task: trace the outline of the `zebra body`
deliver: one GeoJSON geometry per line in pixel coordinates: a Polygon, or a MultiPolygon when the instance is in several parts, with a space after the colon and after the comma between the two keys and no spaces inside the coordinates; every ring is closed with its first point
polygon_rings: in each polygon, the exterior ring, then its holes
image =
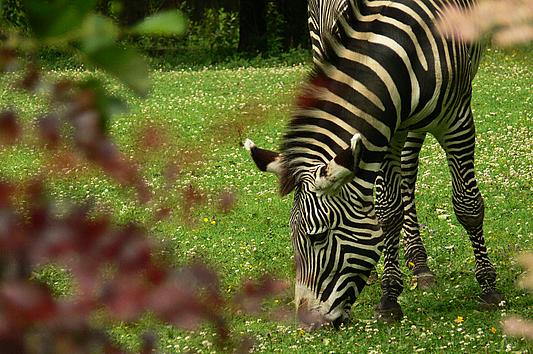
{"type": "MultiPolygon", "coordinates": [[[[402,198],[404,209],[404,221],[403,225],[404,237],[404,244],[406,264],[418,279],[420,288],[428,288],[434,281],[434,277],[427,264],[427,253],[421,238],[414,197],[416,180],[418,171],[419,154],[425,137],[425,133],[408,132],[407,140],[401,156],[402,174],[402,198]]],[[[338,37],[339,33],[337,23],[337,19],[341,17],[349,7],[349,0],[308,0],[308,24],[312,46],[313,61],[316,66],[327,59],[325,44],[330,37],[338,37]]]]}
{"type": "Polygon", "coordinates": [[[404,288],[398,258],[400,232],[402,228],[405,208],[401,194],[411,180],[402,179],[402,153],[413,141],[406,143],[410,131],[418,150],[427,132],[435,136],[446,152],[452,179],[454,209],[459,221],[465,228],[473,244],[476,261],[476,277],[482,288],[483,298],[495,303],[500,297],[495,288],[496,273],[488,258],[483,236],[483,202],[474,174],[474,150],[475,134],[471,108],[472,80],[479,62],[479,44],[470,45],[441,36],[434,25],[444,7],[451,3],[464,7],[472,6],[469,1],[414,0],[351,0],[343,14],[336,19],[336,35],[328,37],[323,49],[325,58],[316,62],[316,68],[300,94],[285,135],[279,155],[272,155],[268,163],[258,163],[261,150],[248,141],[248,147],[256,163],[279,175],[282,195],[295,191],[291,223],[296,262],[296,303],[298,307],[318,314],[320,318],[315,323],[331,322],[337,323],[347,318],[353,303],[365,285],[369,273],[384,251],[384,273],[382,279],[382,297],[377,309],[379,316],[399,317],[402,313],[396,299],[404,288]]]}

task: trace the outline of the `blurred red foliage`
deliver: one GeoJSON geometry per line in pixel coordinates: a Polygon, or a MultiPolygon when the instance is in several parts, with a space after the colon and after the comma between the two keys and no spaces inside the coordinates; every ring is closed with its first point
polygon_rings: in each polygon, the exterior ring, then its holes
{"type": "MultiPolygon", "coordinates": [[[[39,148],[45,147],[45,163],[38,179],[27,181],[8,181],[0,177],[0,353],[84,353],[88,352],[121,353],[126,352],[112,341],[105,330],[114,321],[133,322],[148,313],[181,329],[194,330],[202,323],[211,323],[218,336],[218,344],[241,352],[251,347],[251,342],[231,334],[226,321],[236,309],[257,313],[265,297],[278,293],[286,287],[282,282],[267,278],[255,283],[246,282],[233,300],[222,296],[218,274],[205,265],[198,263],[176,268],[159,260],[157,247],[143,228],[136,224],[116,225],[112,214],[98,213],[88,204],[70,206],[58,212],[57,206],[45,187],[49,178],[84,171],[90,161],[121,185],[133,188],[137,193],[138,200],[154,210],[154,220],[169,218],[173,211],[170,205],[157,205],[151,189],[143,178],[138,162],[125,156],[111,138],[107,130],[111,102],[117,102],[96,82],[78,82],[66,79],[50,83],[43,78],[36,65],[30,64],[16,86],[33,94],[44,92],[50,98],[49,111],[36,119],[35,130],[22,135],[22,126],[14,109],[0,112],[0,143],[13,144],[20,142],[39,148]],[[36,279],[40,269],[49,263],[68,271],[73,291],[60,297],[54,296],[54,289],[36,279]],[[104,318],[102,322],[95,321],[95,316],[104,318]],[[31,139],[34,132],[39,140],[31,139]]],[[[179,150],[163,172],[168,188],[173,188],[181,170],[203,159],[200,150],[179,150]]],[[[180,210],[183,223],[192,224],[194,207],[207,203],[208,196],[191,184],[181,190],[180,210]]],[[[170,145],[168,137],[162,128],[147,126],[138,133],[139,148],[147,154],[170,145]]],[[[16,68],[16,52],[0,48],[0,71],[16,68]]],[[[227,214],[234,207],[236,198],[232,192],[224,191],[219,196],[219,210],[227,214]]],[[[142,353],[152,353],[156,345],[156,337],[147,333],[143,338],[142,353]]]]}
{"type": "Polygon", "coordinates": [[[11,144],[15,143],[20,136],[22,132],[22,128],[20,124],[14,111],[10,110],[8,111],[0,112],[0,143],[11,144]]]}
{"type": "MultiPolygon", "coordinates": [[[[105,330],[111,321],[135,322],[148,312],[162,321],[183,329],[194,330],[202,323],[211,323],[218,336],[218,344],[242,352],[251,348],[251,341],[233,336],[225,320],[236,310],[257,313],[265,297],[277,294],[285,288],[285,283],[269,278],[256,282],[246,282],[233,299],[227,299],[221,294],[218,274],[205,265],[198,263],[176,269],[157,259],[157,248],[142,227],[134,224],[116,225],[111,214],[98,213],[88,204],[72,206],[58,213],[53,200],[45,187],[47,179],[85,170],[88,162],[92,162],[119,184],[134,188],[139,201],[153,208],[155,221],[172,216],[172,207],[159,205],[153,199],[153,192],[145,181],[137,164],[122,154],[107,132],[108,102],[112,101],[97,84],[79,83],[64,79],[54,83],[45,82],[36,66],[30,65],[17,87],[34,93],[37,88],[49,91],[51,109],[36,120],[35,133],[39,138],[37,146],[30,133],[22,136],[22,126],[14,110],[0,112],[0,143],[11,144],[23,142],[36,148],[44,147],[46,161],[39,179],[11,182],[0,179],[0,353],[78,353],[87,352],[120,353],[125,352],[111,340],[105,330]],[[49,286],[36,280],[35,275],[42,266],[52,264],[67,270],[71,278],[72,293],[57,298],[49,286]],[[94,320],[95,314],[106,319],[100,324],[94,320]]],[[[201,151],[181,150],[163,172],[168,188],[173,188],[182,170],[202,159],[201,151]]],[[[180,211],[183,223],[192,224],[194,208],[207,202],[209,196],[192,185],[181,189],[180,211]]],[[[145,153],[159,150],[169,145],[168,138],[161,128],[149,126],[141,130],[137,139],[141,150],[145,153]]],[[[231,191],[223,191],[218,198],[218,209],[225,214],[233,209],[236,199],[231,191]]],[[[145,334],[141,352],[150,354],[157,345],[154,335],[145,334]]],[[[0,54],[0,66],[14,66],[11,51],[2,50],[0,54]]]]}
{"type": "MultiPolygon", "coordinates": [[[[39,348],[46,348],[51,352],[58,353],[60,344],[67,340],[69,347],[68,352],[82,350],[89,340],[91,347],[103,352],[121,352],[100,329],[94,326],[91,315],[104,308],[109,318],[120,321],[136,321],[145,313],[152,313],[163,321],[184,329],[194,329],[204,322],[213,323],[221,343],[228,343],[230,332],[224,319],[229,306],[220,291],[218,275],[208,267],[199,263],[176,269],[157,261],[153,256],[154,246],[142,229],[135,225],[114,226],[108,216],[91,216],[89,206],[78,206],[61,216],[55,215],[53,205],[46,201],[44,188],[38,182],[34,182],[28,195],[30,208],[25,218],[10,205],[14,186],[0,181],[0,347],[14,353],[31,353],[37,337],[39,348]],[[50,288],[31,279],[32,272],[40,266],[50,262],[70,270],[76,288],[71,295],[55,299],[50,288]],[[81,332],[84,341],[76,341],[81,332]]],[[[285,283],[269,278],[256,282],[246,282],[233,301],[244,311],[257,313],[265,297],[277,294],[286,288],[285,283]]]]}

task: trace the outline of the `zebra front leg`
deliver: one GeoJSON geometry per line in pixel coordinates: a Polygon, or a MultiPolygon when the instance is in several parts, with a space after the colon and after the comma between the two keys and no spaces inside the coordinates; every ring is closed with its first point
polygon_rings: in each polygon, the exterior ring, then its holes
{"type": "Polygon", "coordinates": [[[400,320],[403,316],[401,308],[397,301],[398,297],[403,290],[403,281],[399,261],[400,234],[403,222],[403,207],[400,189],[401,177],[400,157],[402,144],[397,142],[389,148],[389,149],[376,180],[376,212],[382,228],[384,237],[384,270],[381,283],[382,295],[379,305],[376,307],[375,314],[376,319],[386,322],[391,322],[400,320]]]}
{"type": "Polygon", "coordinates": [[[482,290],[481,298],[483,307],[491,307],[498,304],[503,300],[503,296],[496,288],[496,271],[489,259],[483,233],[484,207],[484,202],[478,187],[474,172],[474,159],[475,137],[473,119],[469,119],[467,128],[468,134],[459,135],[452,132],[441,143],[446,151],[449,167],[452,177],[453,196],[452,200],[455,214],[458,220],[467,232],[473,247],[476,265],[475,276],[482,290]]]}
{"type": "Polygon", "coordinates": [[[415,187],[417,178],[419,162],[419,154],[426,135],[425,133],[419,133],[409,132],[401,154],[401,161],[402,177],[401,192],[404,212],[403,229],[404,233],[403,244],[405,252],[406,265],[411,269],[419,288],[423,289],[427,289],[435,283],[435,278],[427,264],[427,253],[421,238],[420,234],[415,202],[415,187]]]}

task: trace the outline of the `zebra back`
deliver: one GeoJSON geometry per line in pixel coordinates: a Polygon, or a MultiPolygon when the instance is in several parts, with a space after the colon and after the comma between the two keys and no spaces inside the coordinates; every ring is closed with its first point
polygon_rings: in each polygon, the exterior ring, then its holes
{"type": "Polygon", "coordinates": [[[458,108],[462,100],[469,102],[471,91],[471,81],[477,67],[478,55],[472,58],[472,53],[479,53],[477,45],[470,46],[460,41],[445,38],[439,32],[435,24],[446,5],[453,4],[465,7],[471,6],[472,1],[410,0],[385,1],[381,0],[347,1],[310,2],[310,29],[316,31],[317,21],[323,20],[324,25],[319,25],[318,33],[326,31],[326,35],[321,36],[318,47],[326,58],[315,62],[315,69],[300,94],[281,147],[281,153],[286,172],[283,180],[282,193],[290,192],[302,174],[311,168],[328,162],[350,147],[351,138],[357,133],[361,133],[362,143],[355,181],[360,187],[372,184],[381,159],[394,133],[399,129],[427,131],[438,131],[449,117],[446,107],[458,108]],[[321,7],[327,10],[325,14],[313,15],[312,10],[321,7]]]}

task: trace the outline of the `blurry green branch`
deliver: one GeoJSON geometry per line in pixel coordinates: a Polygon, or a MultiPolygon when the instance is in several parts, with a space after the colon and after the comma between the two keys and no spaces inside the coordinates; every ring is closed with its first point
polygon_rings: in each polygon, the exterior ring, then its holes
{"type": "Polygon", "coordinates": [[[95,13],[96,0],[76,0],[72,1],[60,0],[49,1],[31,0],[22,0],[22,9],[27,19],[30,33],[27,35],[8,30],[8,26],[4,23],[0,28],[4,37],[4,49],[22,51],[31,56],[40,48],[47,47],[53,47],[61,51],[78,54],[80,61],[89,66],[97,68],[115,77],[139,95],[143,96],[147,94],[149,90],[148,67],[143,58],[136,49],[117,42],[119,38],[127,34],[163,36],[184,34],[186,27],[186,19],[179,10],[170,10],[155,14],[128,28],[119,28],[111,18],[95,13]]]}

